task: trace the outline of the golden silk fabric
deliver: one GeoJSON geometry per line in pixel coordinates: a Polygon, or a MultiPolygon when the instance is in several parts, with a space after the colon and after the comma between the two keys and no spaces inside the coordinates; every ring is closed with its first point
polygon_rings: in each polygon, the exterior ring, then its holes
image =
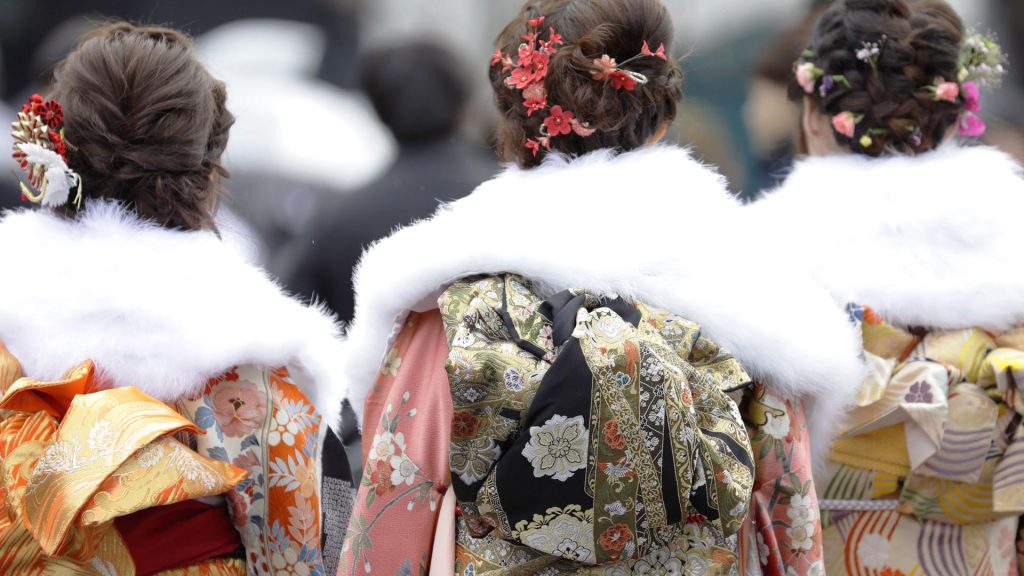
{"type": "MultiPolygon", "coordinates": [[[[247,473],[232,465],[200,456],[172,436],[179,432],[203,433],[193,424],[166,405],[132,387],[97,391],[94,366],[88,361],[72,369],[61,382],[41,382],[22,377],[17,361],[0,345],[0,387],[4,392],[0,405],[0,457],[3,461],[0,488],[4,514],[0,514],[0,574],[135,574],[134,561],[114,526],[114,519],[144,509],[225,493],[244,479],[247,473]]],[[[244,574],[244,563],[218,561],[171,574],[244,574]]]]}

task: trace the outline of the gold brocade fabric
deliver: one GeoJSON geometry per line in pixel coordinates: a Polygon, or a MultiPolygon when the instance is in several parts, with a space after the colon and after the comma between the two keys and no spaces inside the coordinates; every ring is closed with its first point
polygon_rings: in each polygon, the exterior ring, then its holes
{"type": "MultiPolygon", "coordinates": [[[[140,510],[225,493],[244,479],[247,473],[231,465],[200,456],[172,436],[178,432],[203,433],[168,406],[131,387],[97,391],[94,366],[87,361],[74,368],[59,382],[41,382],[23,377],[17,361],[0,344],[0,460],[0,497],[3,507],[0,516],[0,574],[136,574],[132,557],[114,526],[114,519],[140,510]]],[[[170,574],[244,574],[244,562],[219,560],[170,574]]]]}

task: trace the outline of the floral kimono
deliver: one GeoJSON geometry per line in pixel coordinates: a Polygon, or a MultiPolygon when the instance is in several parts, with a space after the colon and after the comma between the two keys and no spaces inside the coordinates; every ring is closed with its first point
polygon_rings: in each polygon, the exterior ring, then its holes
{"type": "Polygon", "coordinates": [[[4,473],[0,480],[0,574],[197,575],[334,574],[353,494],[344,451],[329,425],[337,411],[322,412],[334,398],[323,393],[332,376],[325,370],[337,349],[332,321],[288,299],[212,234],[177,232],[149,227],[115,206],[97,204],[73,222],[41,212],[8,213],[0,223],[0,242],[13,246],[32,238],[38,248],[29,259],[13,254],[8,264],[33,281],[32,307],[14,306],[6,293],[0,301],[0,452],[4,473]],[[253,331],[259,314],[274,322],[273,330],[253,331]],[[192,282],[195,278],[220,278],[213,288],[192,282]],[[80,279],[81,289],[68,289],[66,278],[80,279]],[[212,304],[212,309],[192,310],[202,298],[212,304]],[[157,297],[152,304],[138,293],[157,297]]]}
{"type": "Polygon", "coordinates": [[[800,360],[793,326],[811,324],[845,346],[825,350],[834,370],[856,385],[858,370],[848,323],[812,285],[796,283],[801,299],[821,315],[799,315],[787,325],[773,298],[793,298],[769,287],[753,301],[738,294],[740,252],[696,253],[686,265],[670,266],[658,243],[661,228],[648,229],[648,249],[636,251],[611,243],[566,254],[550,250],[542,233],[531,234],[531,206],[545,205],[550,214],[570,216],[597,231],[641,218],[647,207],[665,204],[667,212],[705,214],[693,227],[722,225],[738,206],[718,195],[720,183],[679,149],[666,148],[607,157],[600,154],[528,171],[512,170],[425,222],[399,232],[364,255],[358,274],[357,312],[345,353],[356,407],[362,411],[364,471],[338,574],[617,574],[650,573],[735,574],[756,562],[758,537],[798,545],[805,572],[820,564],[820,530],[816,524],[807,429],[798,406],[802,388],[818,378],[817,366],[800,360]],[[689,196],[669,195],[643,183],[671,167],[692,178],[695,189],[689,196]],[[768,350],[793,367],[791,387],[753,385],[751,371],[770,382],[768,350]],[[752,446],[750,433],[776,432],[788,428],[778,441],[790,460],[771,450],[772,468],[761,472],[756,451],[769,442],[763,433],[752,446]],[[485,232],[491,212],[524,226],[508,237],[485,232]],[[626,183],[638,196],[615,212],[604,208],[626,183]],[[766,475],[784,466],[791,473],[783,486],[767,486],[766,475]],[[759,340],[763,348],[727,346],[755,333],[774,335],[759,340]],[[408,265],[410,252],[440,248],[418,268],[408,265]],[[544,190],[547,182],[586,182],[580,190],[544,190]],[[764,493],[761,517],[751,522],[752,492],[764,493]],[[708,310],[741,309],[735,326],[708,310]],[[466,276],[471,266],[519,271],[466,276]],[[649,279],[628,271],[662,262],[649,279]],[[374,288],[384,281],[402,288],[399,294],[374,288]],[[793,417],[784,417],[771,403],[787,405],[793,417]],[[818,556],[802,548],[809,539],[818,556]],[[487,242],[459,242],[478,235],[487,242]],[[747,423],[743,412],[761,420],[747,423]]]}
{"type": "Polygon", "coordinates": [[[1024,211],[1024,183],[1019,165],[996,149],[948,144],[936,151],[913,157],[870,159],[842,155],[802,160],[781,188],[750,207],[748,226],[761,232],[773,248],[803,262],[833,293],[837,306],[847,307],[860,331],[866,376],[836,429],[819,490],[825,571],[829,574],[874,574],[890,576],[917,574],[1018,574],[1018,519],[1024,511],[1024,484],[1016,460],[1024,430],[1018,388],[1021,382],[1024,309],[1024,277],[1019,272],[1023,235],[1016,215],[1024,211]]]}

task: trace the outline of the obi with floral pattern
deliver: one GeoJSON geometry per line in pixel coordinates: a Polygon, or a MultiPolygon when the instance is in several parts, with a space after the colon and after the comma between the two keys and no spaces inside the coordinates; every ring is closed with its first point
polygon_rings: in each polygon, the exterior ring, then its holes
{"type": "Polygon", "coordinates": [[[447,368],[454,409],[449,457],[454,492],[462,514],[457,525],[456,565],[460,573],[572,573],[588,565],[605,572],[626,571],[638,563],[676,564],[701,573],[727,572],[736,566],[736,534],[746,514],[753,482],[753,459],[746,429],[728,392],[744,388],[751,380],[733,357],[702,335],[698,324],[636,302],[568,290],[543,301],[524,278],[512,275],[470,278],[448,287],[439,302],[449,344],[447,368]]]}
{"type": "Polygon", "coordinates": [[[333,574],[353,493],[347,476],[340,480],[332,465],[321,466],[321,456],[335,457],[333,435],[284,370],[246,366],[234,368],[191,394],[165,404],[134,387],[113,388],[90,360],[71,368],[61,381],[45,382],[25,377],[17,360],[0,344],[0,454],[3,464],[0,482],[0,574],[67,574],[195,576],[237,576],[261,574],[333,574]]]}
{"type": "Polygon", "coordinates": [[[908,329],[889,324],[868,307],[851,306],[852,315],[862,326],[865,356],[871,370],[830,456],[830,476],[821,501],[827,574],[1018,574],[1015,540],[1019,516],[1024,512],[1024,406],[1019,388],[1024,381],[1024,328],[996,334],[979,329],[945,330],[908,329]]]}

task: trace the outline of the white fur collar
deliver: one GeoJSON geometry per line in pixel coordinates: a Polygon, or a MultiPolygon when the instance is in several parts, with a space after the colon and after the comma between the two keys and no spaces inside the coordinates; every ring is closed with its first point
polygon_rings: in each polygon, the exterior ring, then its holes
{"type": "Polygon", "coordinates": [[[293,367],[296,379],[324,416],[335,424],[345,391],[338,364],[341,348],[333,318],[319,309],[307,307],[285,296],[263,271],[247,262],[238,245],[221,241],[211,233],[173,231],[150,225],[113,204],[93,202],[78,221],[68,221],[43,211],[29,210],[6,213],[0,221],[0,245],[3,249],[4,282],[0,282],[0,339],[19,360],[28,376],[54,380],[75,364],[90,358],[120,386],[133,385],[166,402],[192,391],[231,366],[249,364],[293,367]]]}
{"type": "Polygon", "coordinates": [[[732,351],[754,376],[773,384],[782,394],[821,396],[823,420],[811,424],[826,433],[830,420],[858,388],[862,372],[856,353],[858,342],[845,317],[823,290],[786,268],[779,259],[759,251],[738,225],[740,207],[727,191],[724,179],[677,148],[659,147],[613,157],[602,151],[572,161],[555,157],[533,170],[510,169],[468,197],[442,208],[433,218],[402,230],[369,249],[356,272],[357,305],[346,348],[346,371],[353,405],[360,414],[396,325],[409,310],[434,298],[440,288],[461,277],[481,273],[516,272],[536,281],[546,292],[574,287],[635,297],[702,323],[706,334],[732,351]]]}
{"type": "Polygon", "coordinates": [[[874,159],[845,155],[806,159],[798,164],[782,187],[747,209],[752,228],[762,230],[764,240],[810,269],[831,289],[838,303],[856,302],[872,306],[882,316],[898,324],[950,328],[977,326],[998,329],[1024,317],[1024,189],[1021,169],[1010,157],[992,148],[951,145],[921,156],[874,159]]]}

